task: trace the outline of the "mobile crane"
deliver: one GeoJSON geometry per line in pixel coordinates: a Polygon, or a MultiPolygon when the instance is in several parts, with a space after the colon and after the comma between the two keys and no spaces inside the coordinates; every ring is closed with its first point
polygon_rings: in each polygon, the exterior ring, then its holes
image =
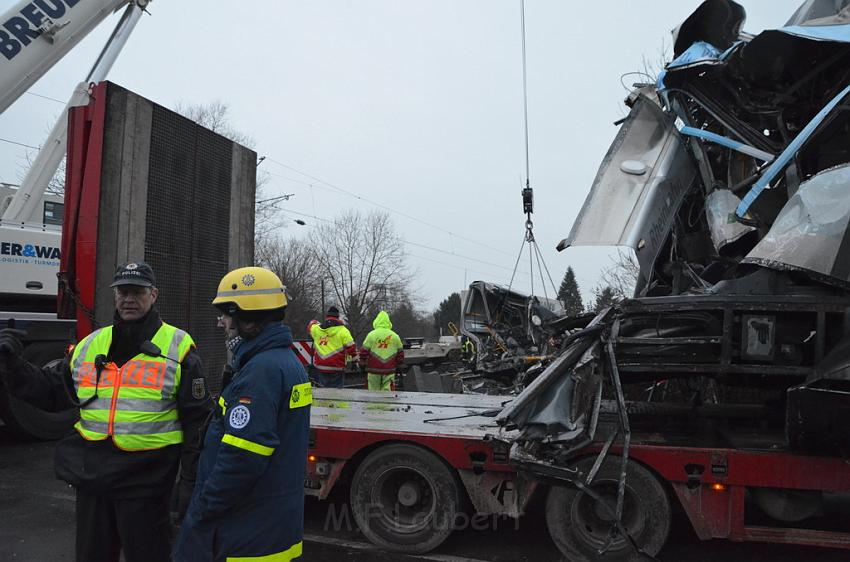
{"type": "MultiPolygon", "coordinates": [[[[88,104],[90,85],[105,78],[146,8],[150,0],[21,0],[0,17],[0,114],[11,105],[96,27],[112,14],[123,9],[123,14],[89,72],[75,89],[19,187],[15,189],[5,186],[0,194],[0,326],[7,327],[10,317],[29,334],[26,354],[29,360],[43,364],[61,356],[75,324],[73,320],[59,320],[56,315],[57,275],[59,268],[62,207],[61,199],[45,195],[49,183],[56,173],[66,152],[66,138],[69,108],[88,104]]],[[[5,421],[16,430],[40,438],[55,437],[66,429],[75,412],[51,413],[41,412],[9,395],[0,379],[0,413],[5,421]]]]}

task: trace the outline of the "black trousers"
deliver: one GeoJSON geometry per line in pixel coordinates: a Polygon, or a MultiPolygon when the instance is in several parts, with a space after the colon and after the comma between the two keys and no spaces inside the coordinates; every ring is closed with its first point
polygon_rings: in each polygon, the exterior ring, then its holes
{"type": "Polygon", "coordinates": [[[122,549],[125,562],[169,562],[171,551],[171,529],[167,497],[157,497],[126,499],[112,499],[105,496],[87,494],[78,490],[76,504],[76,562],[119,562],[122,549]]]}

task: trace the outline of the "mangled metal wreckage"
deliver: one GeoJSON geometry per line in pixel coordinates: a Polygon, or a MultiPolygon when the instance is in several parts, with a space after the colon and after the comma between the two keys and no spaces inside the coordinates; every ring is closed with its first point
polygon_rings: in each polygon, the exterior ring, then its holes
{"type": "Polygon", "coordinates": [[[474,353],[467,358],[474,372],[481,375],[493,385],[487,388],[500,388],[502,393],[524,388],[558,352],[561,335],[567,330],[582,323],[582,319],[571,318],[566,315],[562,305],[557,300],[544,297],[526,295],[506,287],[482,281],[474,281],[462,294],[460,331],[471,342],[474,353]]]}
{"type": "MultiPolygon", "coordinates": [[[[573,479],[576,486],[599,469],[612,446],[628,458],[630,435],[643,429],[665,441],[716,447],[734,447],[735,435],[758,432],[777,436],[770,446],[835,456],[850,454],[850,197],[850,1],[806,1],[785,27],[751,36],[741,31],[745,16],[742,6],[727,0],[706,0],[675,32],[674,57],[654,84],[637,85],[625,102],[631,108],[602,163],[579,217],[559,249],[580,245],[621,245],[633,248],[641,269],[634,296],[563,336],[556,359],[499,415],[500,424],[521,430],[512,450],[513,461],[537,474],[569,479],[576,453],[593,442],[600,455],[573,479]]],[[[622,514],[624,463],[616,513],[622,514]]]]}

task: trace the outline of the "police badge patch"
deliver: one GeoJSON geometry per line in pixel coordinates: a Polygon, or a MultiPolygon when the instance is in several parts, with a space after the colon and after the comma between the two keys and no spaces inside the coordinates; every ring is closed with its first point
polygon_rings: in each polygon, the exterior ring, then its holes
{"type": "Polygon", "coordinates": [[[205,382],[205,378],[194,378],[191,383],[192,397],[195,399],[202,399],[206,395],[205,382]]]}

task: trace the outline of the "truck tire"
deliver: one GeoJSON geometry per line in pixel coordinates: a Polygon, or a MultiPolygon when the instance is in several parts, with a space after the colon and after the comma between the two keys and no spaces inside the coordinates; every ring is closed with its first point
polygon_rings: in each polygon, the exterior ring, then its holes
{"type": "MultiPolygon", "coordinates": [[[[637,552],[628,539],[621,536],[615,537],[605,554],[601,556],[597,553],[608,543],[609,532],[613,525],[611,516],[589,495],[572,486],[552,486],[546,502],[546,520],[550,535],[558,548],[567,559],[576,562],[603,560],[616,562],[646,560],[658,553],[668,537],[671,520],[671,508],[666,490],[658,480],[648,469],[636,462],[629,460],[627,466],[622,524],[641,552],[637,552]]],[[[616,505],[618,479],[622,460],[618,457],[607,457],[594,479],[591,489],[608,501],[612,511],[616,505]]],[[[580,460],[576,465],[580,472],[586,474],[592,468],[595,457],[580,460]]]]}
{"type": "Polygon", "coordinates": [[[460,487],[453,471],[435,454],[414,445],[396,444],[381,447],[368,455],[355,472],[351,487],[350,499],[355,520],[363,534],[374,544],[384,549],[407,553],[426,553],[438,547],[452,533],[461,503],[460,487]]]}
{"type": "MultiPolygon", "coordinates": [[[[49,412],[36,407],[14,396],[8,389],[4,380],[0,376],[0,416],[12,432],[18,437],[24,439],[49,440],[55,440],[67,435],[78,418],[78,408],[72,408],[56,412],[49,412]]],[[[24,358],[36,365],[48,366],[60,361],[64,354],[63,345],[43,345],[35,344],[27,347],[24,352],[24,358]]]]}

